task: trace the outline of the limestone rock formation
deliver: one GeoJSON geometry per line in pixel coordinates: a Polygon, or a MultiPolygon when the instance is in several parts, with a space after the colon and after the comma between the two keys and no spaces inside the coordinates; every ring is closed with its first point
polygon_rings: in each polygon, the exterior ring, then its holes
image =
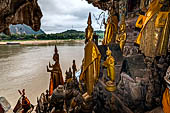
{"type": "Polygon", "coordinates": [[[0,32],[4,32],[6,34],[10,34],[9,27],[10,24],[14,25],[17,24],[25,24],[31,27],[33,30],[38,31],[40,29],[41,21],[40,21],[42,17],[43,16],[40,8],[37,2],[37,0],[0,0],[0,32]]]}

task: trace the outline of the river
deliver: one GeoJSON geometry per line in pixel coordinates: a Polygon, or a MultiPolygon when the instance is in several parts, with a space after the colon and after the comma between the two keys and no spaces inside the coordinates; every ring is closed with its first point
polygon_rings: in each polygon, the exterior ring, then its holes
{"type": "MultiPolygon", "coordinates": [[[[46,66],[47,66],[49,62],[54,63],[52,59],[54,51],[54,45],[44,46],[34,46],[12,45],[1,45],[0,48],[0,96],[2,96],[6,98],[9,102],[11,104],[12,108],[14,107],[17,101],[20,96],[18,92],[18,89],[22,90],[23,89],[27,90],[26,91],[26,95],[30,100],[33,105],[37,104],[36,103],[37,96],[39,97],[41,93],[48,89],[49,85],[50,74],[46,70],[46,66]]],[[[64,77],[65,75],[65,70],[72,66],[72,60],[75,59],[76,61],[77,68],[80,68],[83,57],[84,45],[78,44],[61,44],[57,46],[59,52],[60,60],[60,65],[62,69],[63,75],[64,77]]]]}

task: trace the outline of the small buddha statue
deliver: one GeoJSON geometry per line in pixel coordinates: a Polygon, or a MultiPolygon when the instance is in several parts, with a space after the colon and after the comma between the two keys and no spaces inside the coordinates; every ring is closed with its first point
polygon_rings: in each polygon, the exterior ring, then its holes
{"type": "Polygon", "coordinates": [[[72,72],[70,67],[68,73],[66,69],[66,74],[65,72],[66,76],[66,80],[65,78],[66,83],[68,83],[72,81],[72,72]]]}
{"type": "Polygon", "coordinates": [[[75,74],[77,70],[75,62],[75,60],[73,60],[72,71],[73,69],[73,79],[75,80],[76,79],[75,74]]]}
{"type": "Polygon", "coordinates": [[[127,36],[126,31],[126,29],[125,16],[123,15],[122,14],[121,21],[119,28],[119,33],[116,37],[116,43],[119,43],[121,51],[123,52],[124,44],[125,46],[127,36]]]}
{"type": "Polygon", "coordinates": [[[25,95],[25,89],[23,89],[22,92],[19,90],[18,90],[22,98],[22,105],[23,113],[27,113],[27,111],[31,109],[33,107],[29,100],[25,95]]]}
{"type": "Polygon", "coordinates": [[[114,59],[112,55],[111,57],[111,50],[109,48],[108,46],[106,53],[107,57],[106,62],[105,60],[103,66],[106,67],[107,67],[107,74],[110,79],[110,80],[114,82],[115,80],[115,59],[114,59]]]}
{"type": "Polygon", "coordinates": [[[55,51],[54,49],[55,52],[53,56],[53,60],[55,61],[55,64],[51,65],[49,62],[49,68],[47,65],[47,72],[51,72],[50,84],[49,89],[49,96],[51,96],[54,89],[57,88],[58,85],[63,85],[64,83],[62,73],[59,62],[59,56],[58,51],[56,45],[55,47],[55,51]],[[52,70],[48,69],[51,68],[52,68],[52,70]]]}
{"type": "Polygon", "coordinates": [[[106,52],[107,58],[105,62],[104,60],[103,66],[106,67],[107,67],[107,75],[110,79],[110,80],[106,82],[107,87],[105,88],[109,91],[114,91],[115,89],[115,84],[114,86],[115,80],[115,59],[114,59],[112,55],[111,57],[111,49],[110,51],[109,46],[106,52]]]}

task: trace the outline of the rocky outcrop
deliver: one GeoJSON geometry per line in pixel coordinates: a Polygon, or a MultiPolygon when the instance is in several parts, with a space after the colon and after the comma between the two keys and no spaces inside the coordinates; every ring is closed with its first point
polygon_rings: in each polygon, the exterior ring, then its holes
{"type": "Polygon", "coordinates": [[[37,0],[0,0],[0,32],[4,32],[6,34],[10,34],[9,25],[12,24],[12,25],[19,24],[25,24],[31,27],[33,30],[38,31],[40,29],[42,14],[41,10],[37,2],[37,0]]]}

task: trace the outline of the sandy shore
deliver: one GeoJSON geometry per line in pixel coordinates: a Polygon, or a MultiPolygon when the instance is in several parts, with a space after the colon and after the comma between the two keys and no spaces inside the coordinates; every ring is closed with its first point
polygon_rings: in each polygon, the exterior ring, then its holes
{"type": "Polygon", "coordinates": [[[0,41],[0,45],[6,45],[8,43],[19,43],[21,45],[34,45],[49,44],[59,44],[72,43],[83,44],[84,42],[84,40],[30,40],[26,41],[0,41]]]}

